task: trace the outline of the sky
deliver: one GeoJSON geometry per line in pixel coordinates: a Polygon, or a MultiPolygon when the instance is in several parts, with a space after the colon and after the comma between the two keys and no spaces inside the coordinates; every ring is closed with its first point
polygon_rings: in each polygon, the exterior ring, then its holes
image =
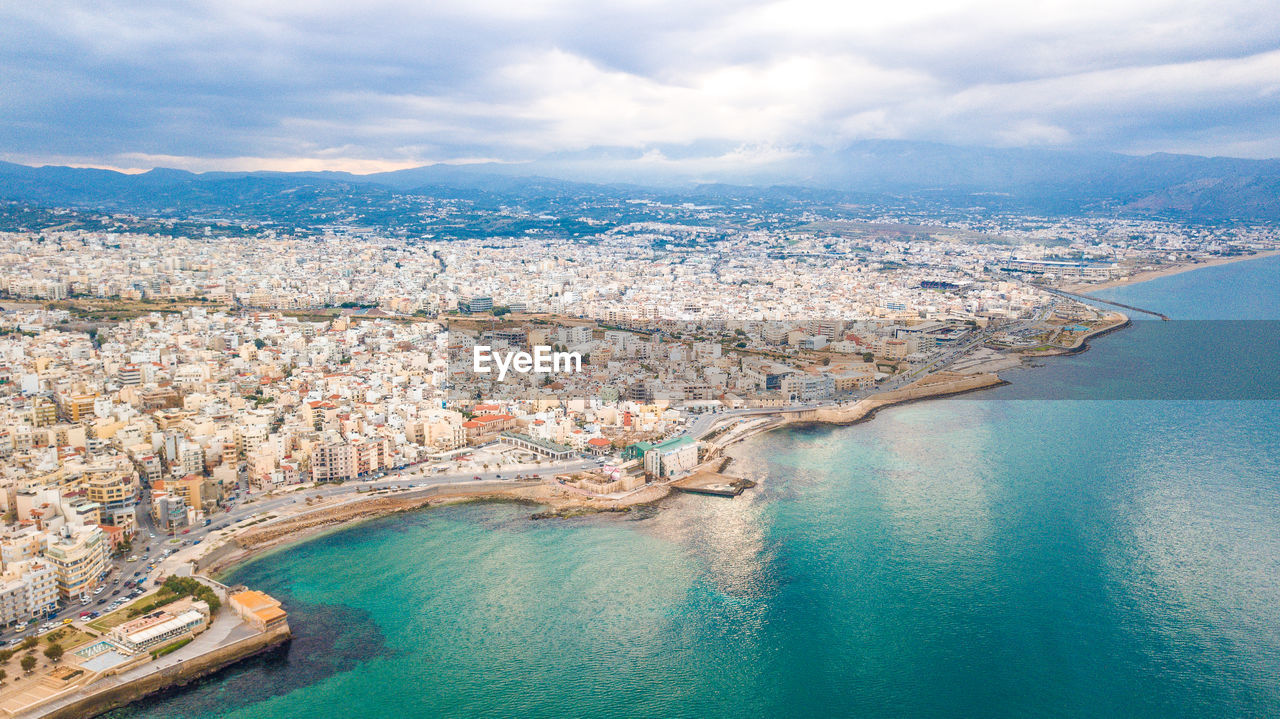
{"type": "Polygon", "coordinates": [[[1268,2],[1229,0],[1174,2],[1137,0],[877,2],[650,0],[378,0],[60,1],[0,0],[0,159],[31,164],[70,164],[130,169],[383,171],[432,163],[512,162],[613,153],[648,163],[710,163],[747,166],[839,148],[866,139],[907,139],[962,145],[1280,157],[1280,13],[1268,2]]]}

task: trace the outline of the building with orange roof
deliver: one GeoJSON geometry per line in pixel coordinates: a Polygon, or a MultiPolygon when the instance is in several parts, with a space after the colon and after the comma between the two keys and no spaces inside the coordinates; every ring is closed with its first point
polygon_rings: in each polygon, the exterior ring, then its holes
{"type": "Polygon", "coordinates": [[[228,596],[228,604],[242,619],[260,631],[270,631],[287,625],[287,612],[283,610],[280,602],[264,592],[247,589],[233,593],[228,596]]]}

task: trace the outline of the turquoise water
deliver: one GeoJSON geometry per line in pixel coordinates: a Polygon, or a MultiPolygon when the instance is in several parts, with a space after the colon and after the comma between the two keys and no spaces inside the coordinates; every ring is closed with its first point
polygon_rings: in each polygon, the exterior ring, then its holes
{"type": "MultiPolygon", "coordinates": [[[[801,428],[768,434],[747,445],[745,461],[762,485],[735,500],[683,496],[642,517],[530,522],[531,508],[502,504],[456,506],[378,520],[274,553],[239,569],[232,578],[283,598],[298,637],[287,650],[240,665],[196,686],[113,714],[118,717],[580,717],[625,716],[745,717],[1133,717],[1280,716],[1280,403],[1270,400],[1044,399],[1088,378],[1091,396],[1133,396],[1147,382],[1195,384],[1181,366],[1202,373],[1204,352],[1219,352],[1213,323],[1188,324],[1154,363],[1141,349],[1163,331],[1152,322],[1099,340],[1092,351],[1017,374],[1013,385],[977,395],[894,408],[854,428],[801,428]]],[[[1280,319],[1280,258],[1210,268],[1110,292],[1113,298],[1185,319],[1280,319]]],[[[1209,366],[1264,396],[1275,396],[1276,374],[1258,374],[1259,364],[1221,357],[1209,366]]]]}

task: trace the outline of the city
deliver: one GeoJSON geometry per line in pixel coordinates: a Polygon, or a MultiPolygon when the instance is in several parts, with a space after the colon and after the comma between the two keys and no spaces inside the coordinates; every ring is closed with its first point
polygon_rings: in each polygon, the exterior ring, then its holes
{"type": "Polygon", "coordinates": [[[812,0],[561,2],[186,3],[49,1],[0,7],[0,612],[0,719],[132,719],[773,717],[1157,719],[1280,715],[1280,91],[1280,14],[1239,0],[1033,4],[928,2],[891,6],[812,0]]]}
{"type": "Polygon", "coordinates": [[[790,412],[845,407],[917,386],[941,395],[997,381],[993,372],[1022,364],[1020,356],[1069,351],[1126,318],[1046,291],[1120,280],[1137,273],[1276,250],[1276,236],[1267,230],[1215,232],[1120,222],[1103,232],[1087,223],[1060,222],[1050,234],[1079,238],[1044,246],[1045,231],[1002,232],[1006,245],[964,239],[975,228],[898,226],[881,217],[822,230],[726,232],[654,223],[575,240],[512,240],[480,246],[382,237],[372,233],[235,240],[79,231],[6,234],[0,277],[4,311],[0,318],[0,454],[3,459],[3,638],[10,646],[68,627],[83,633],[173,576],[189,576],[213,547],[231,547],[238,537],[376,496],[453,486],[451,491],[490,494],[518,484],[549,503],[614,507],[653,500],[671,486],[693,491],[732,486],[720,434],[738,441],[790,412]],[[470,365],[481,341],[487,350],[539,346],[569,349],[586,364],[576,372],[483,373],[470,365]]]}

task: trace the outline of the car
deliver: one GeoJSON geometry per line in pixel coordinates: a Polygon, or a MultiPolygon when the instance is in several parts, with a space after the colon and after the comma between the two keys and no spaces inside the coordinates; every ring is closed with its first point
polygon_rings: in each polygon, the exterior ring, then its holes
{"type": "Polygon", "coordinates": [[[70,624],[74,621],[72,617],[67,617],[62,620],[62,624],[67,625],[65,624],[70,624]]]}
{"type": "Polygon", "coordinates": [[[93,594],[96,595],[101,594],[105,589],[105,587],[98,587],[94,589],[93,594]]]}
{"type": "Polygon", "coordinates": [[[190,531],[190,529],[184,529],[182,532],[184,535],[189,533],[190,531]]]}
{"type": "Polygon", "coordinates": [[[112,595],[114,596],[119,594],[120,590],[118,589],[116,589],[112,591],[112,595]]]}
{"type": "Polygon", "coordinates": [[[481,476],[477,475],[472,478],[475,480],[481,480],[481,476]]]}

